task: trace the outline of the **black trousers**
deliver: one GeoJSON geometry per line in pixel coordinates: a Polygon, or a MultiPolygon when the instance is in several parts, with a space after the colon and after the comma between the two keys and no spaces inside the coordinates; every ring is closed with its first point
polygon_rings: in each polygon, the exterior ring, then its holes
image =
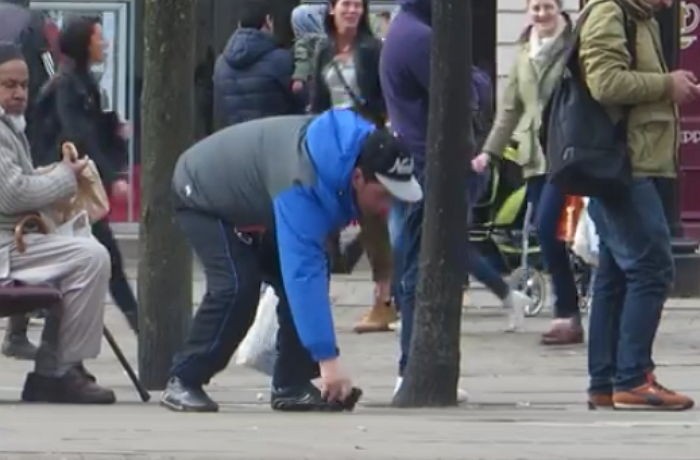
{"type": "Polygon", "coordinates": [[[261,236],[237,233],[232,224],[225,222],[217,217],[187,208],[179,207],[176,212],[178,222],[204,269],[206,281],[206,293],[196,314],[183,350],[176,355],[170,375],[178,377],[185,383],[192,386],[207,384],[214,375],[224,369],[251,326],[256,314],[262,281],[271,285],[279,299],[277,311],[280,326],[277,338],[277,356],[272,385],[277,388],[303,384],[319,376],[318,366],[300,342],[284,290],[274,235],[261,236]]]}
{"type": "Polygon", "coordinates": [[[105,246],[109,253],[111,261],[110,293],[115,303],[122,312],[127,313],[136,313],[138,309],[137,301],[134,293],[129,284],[124,271],[122,257],[117,243],[107,219],[104,219],[93,224],[92,229],[93,234],[100,243],[105,246]]]}

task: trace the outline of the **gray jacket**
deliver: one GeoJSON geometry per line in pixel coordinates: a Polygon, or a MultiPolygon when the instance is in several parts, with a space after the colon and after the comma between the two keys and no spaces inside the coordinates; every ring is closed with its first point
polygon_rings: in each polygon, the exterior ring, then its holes
{"type": "Polygon", "coordinates": [[[173,181],[174,192],[184,206],[213,214],[243,230],[250,227],[254,230],[270,229],[274,226],[273,199],[281,191],[298,184],[311,185],[315,177],[315,173],[306,150],[302,145],[303,131],[312,118],[306,115],[293,115],[259,119],[228,127],[200,141],[185,152],[176,165],[173,181]]]}
{"type": "Polygon", "coordinates": [[[60,164],[49,172],[44,174],[38,174],[34,169],[30,155],[29,144],[24,133],[18,132],[4,112],[0,108],[0,178],[0,243],[0,247],[4,247],[11,242],[14,228],[19,219],[26,214],[40,211],[59,201],[70,197],[77,192],[77,183],[75,175],[70,168],[60,164]]]}

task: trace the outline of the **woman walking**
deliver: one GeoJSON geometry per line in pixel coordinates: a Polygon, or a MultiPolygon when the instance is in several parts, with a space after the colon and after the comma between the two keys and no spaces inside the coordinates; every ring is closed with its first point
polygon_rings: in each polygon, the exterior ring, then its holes
{"type": "MultiPolygon", "coordinates": [[[[128,183],[120,173],[126,164],[127,148],[123,126],[115,112],[103,112],[101,92],[97,81],[92,72],[93,67],[104,62],[106,44],[98,18],[75,17],[67,20],[62,29],[59,39],[60,48],[63,58],[59,71],[45,89],[39,107],[41,118],[38,149],[50,153],[49,158],[54,157],[53,153],[60,151],[59,147],[65,142],[75,143],[79,154],[88,156],[95,162],[106,189],[110,197],[124,197],[128,192],[128,183]]],[[[136,299],[124,272],[121,254],[107,218],[93,224],[93,234],[109,251],[112,264],[112,275],[110,281],[110,292],[117,306],[121,309],[132,328],[137,331],[138,308],[136,299]]]]}
{"type": "Polygon", "coordinates": [[[493,128],[482,149],[482,153],[473,160],[473,166],[476,171],[485,171],[491,158],[500,156],[514,134],[519,143],[520,160],[527,183],[527,197],[534,210],[537,231],[545,263],[551,276],[555,295],[555,318],[549,331],[543,334],[542,343],[548,345],[574,344],[583,342],[583,332],[578,304],[578,296],[566,247],[557,237],[557,227],[565,202],[565,195],[554,185],[546,181],[546,160],[538,139],[542,110],[563,70],[566,46],[572,33],[571,19],[562,11],[562,0],[527,0],[528,14],[532,24],[526,28],[520,39],[518,52],[510,73],[507,86],[493,128]]]}
{"type": "MultiPolygon", "coordinates": [[[[378,126],[384,126],[386,122],[386,112],[379,77],[379,60],[381,49],[381,41],[373,35],[369,21],[369,0],[330,0],[324,19],[325,38],[317,47],[313,63],[311,112],[319,113],[331,108],[353,108],[378,126]]],[[[392,254],[387,227],[386,217],[361,217],[360,221],[362,242],[371,262],[375,287],[375,301],[373,306],[355,327],[356,332],[386,331],[397,318],[391,299],[392,254]]],[[[332,250],[337,253],[339,242],[338,237],[332,243],[332,250]]]]}

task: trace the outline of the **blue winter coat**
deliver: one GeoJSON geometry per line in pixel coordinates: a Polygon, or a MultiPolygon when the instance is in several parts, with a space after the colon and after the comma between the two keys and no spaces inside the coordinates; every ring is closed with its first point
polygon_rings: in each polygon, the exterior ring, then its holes
{"type": "Polygon", "coordinates": [[[291,52],[280,47],[271,34],[257,29],[239,28],[231,37],[224,51],[217,60],[213,75],[215,107],[218,119],[226,125],[231,125],[254,119],[272,116],[303,113],[303,103],[291,92],[291,78],[293,71],[293,57],[291,52]]]}

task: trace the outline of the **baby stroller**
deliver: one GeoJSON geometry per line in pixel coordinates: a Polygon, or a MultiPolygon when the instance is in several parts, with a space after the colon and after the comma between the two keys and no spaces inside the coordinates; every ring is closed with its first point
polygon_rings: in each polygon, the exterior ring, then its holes
{"type": "MultiPolygon", "coordinates": [[[[528,295],[532,300],[525,311],[526,316],[536,316],[543,310],[547,300],[547,284],[541,252],[532,223],[534,211],[526,200],[526,185],[522,175],[522,168],[517,162],[517,144],[511,144],[504,153],[503,159],[491,167],[491,175],[487,191],[473,209],[473,218],[469,233],[470,242],[474,243],[485,258],[503,274],[509,275],[511,287],[528,295]]],[[[585,308],[588,304],[591,269],[579,258],[570,251],[577,287],[581,301],[579,307],[585,308]]]]}

